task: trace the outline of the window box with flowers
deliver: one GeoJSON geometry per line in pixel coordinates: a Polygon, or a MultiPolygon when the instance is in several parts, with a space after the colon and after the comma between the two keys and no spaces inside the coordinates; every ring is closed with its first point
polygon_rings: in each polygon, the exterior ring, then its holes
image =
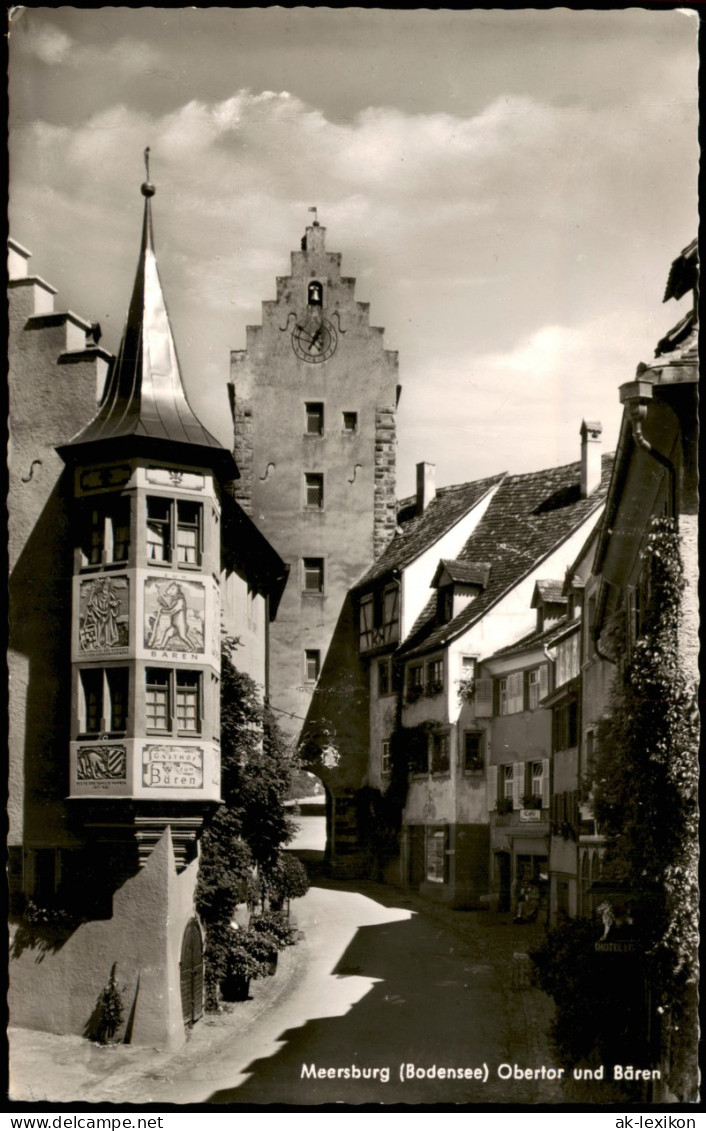
{"type": "Polygon", "coordinates": [[[443,681],[433,680],[427,683],[425,693],[428,697],[433,697],[440,694],[443,690],[443,681]]]}
{"type": "Polygon", "coordinates": [[[501,816],[510,814],[513,810],[513,803],[511,798],[501,797],[496,801],[496,812],[501,816]]]}
{"type": "Polygon", "coordinates": [[[472,676],[468,676],[457,681],[457,695],[459,704],[468,703],[472,701],[475,695],[476,687],[476,679],[472,676]]]}
{"type": "Polygon", "coordinates": [[[542,810],[542,800],[541,796],[532,794],[526,794],[521,797],[522,808],[529,810],[542,810]]]}

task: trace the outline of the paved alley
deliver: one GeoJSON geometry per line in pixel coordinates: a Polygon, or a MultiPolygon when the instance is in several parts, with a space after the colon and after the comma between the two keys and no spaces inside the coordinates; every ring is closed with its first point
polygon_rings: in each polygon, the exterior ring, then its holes
{"type": "Polygon", "coordinates": [[[13,1095],[20,1099],[148,1104],[250,1104],[543,1103],[562,1102],[557,1082],[514,1079],[514,1064],[525,1070],[552,1066],[542,1028],[550,1013],[546,999],[534,989],[513,987],[512,947],[517,945],[519,930],[506,923],[506,946],[498,946],[498,926],[483,926],[484,916],[423,907],[420,900],[378,884],[332,884],[316,886],[294,906],[304,939],[288,952],[276,977],[254,985],[251,999],[215,1021],[197,1024],[185,1048],[173,1055],[125,1046],[101,1050],[78,1038],[34,1034],[24,1080],[21,1050],[29,1036],[16,1030],[13,1041],[13,1095]]]}

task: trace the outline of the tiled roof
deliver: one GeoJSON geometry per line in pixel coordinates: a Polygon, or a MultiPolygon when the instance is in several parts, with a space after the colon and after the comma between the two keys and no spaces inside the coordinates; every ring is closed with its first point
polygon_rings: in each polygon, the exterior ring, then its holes
{"type": "Polygon", "coordinates": [[[488,587],[453,620],[440,626],[436,622],[436,597],[431,598],[399,652],[409,654],[440,646],[456,637],[481,618],[494,604],[538,565],[605,502],[614,456],[602,456],[602,474],[600,486],[586,498],[580,497],[580,462],[522,475],[507,476],[493,497],[487,510],[459,556],[460,560],[486,561],[492,564],[488,587]]]}
{"type": "Polygon", "coordinates": [[[532,600],[531,607],[536,608],[539,603],[549,603],[566,604],[567,599],[563,592],[564,586],[564,581],[551,579],[549,580],[537,580],[535,588],[535,593],[532,600]]]}
{"type": "Polygon", "coordinates": [[[663,301],[667,302],[671,298],[679,299],[690,290],[695,287],[698,277],[698,246],[696,237],[680,254],[672,263],[667,282],[663,301]]]}
{"type": "Polygon", "coordinates": [[[486,587],[491,567],[489,562],[473,562],[454,559],[442,559],[436,573],[433,584],[437,583],[442,568],[446,571],[452,582],[486,587]]]}
{"type": "Polygon", "coordinates": [[[548,647],[570,629],[580,624],[580,618],[575,618],[570,621],[563,617],[561,620],[540,631],[534,631],[512,644],[498,650],[488,659],[493,659],[497,657],[519,654],[540,647],[548,647]]]}
{"type": "Polygon", "coordinates": [[[503,473],[486,479],[438,489],[434,498],[421,514],[410,513],[414,499],[406,499],[401,502],[398,512],[398,531],[382,554],[360,579],[355,588],[366,585],[392,570],[406,567],[450,529],[494,487],[503,481],[503,473]]]}

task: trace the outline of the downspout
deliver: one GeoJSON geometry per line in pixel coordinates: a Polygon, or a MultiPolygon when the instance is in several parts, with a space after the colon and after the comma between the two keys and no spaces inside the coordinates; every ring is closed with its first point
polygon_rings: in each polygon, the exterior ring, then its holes
{"type": "Polygon", "coordinates": [[[634,442],[665,469],[668,474],[670,514],[678,531],[677,499],[676,494],[676,470],[673,463],[662,453],[656,450],[643,435],[642,427],[647,415],[648,406],[653,397],[653,382],[644,378],[647,367],[639,365],[635,381],[624,383],[620,388],[620,401],[627,409],[634,442]]]}

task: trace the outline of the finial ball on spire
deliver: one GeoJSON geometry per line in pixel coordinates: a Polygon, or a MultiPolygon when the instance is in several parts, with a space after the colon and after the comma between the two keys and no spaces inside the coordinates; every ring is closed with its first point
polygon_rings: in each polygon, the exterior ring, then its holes
{"type": "Polygon", "coordinates": [[[141,193],[147,198],[154,196],[156,191],[155,187],[149,180],[149,159],[150,147],[146,147],[144,151],[144,156],[147,179],[141,186],[141,193]]]}

